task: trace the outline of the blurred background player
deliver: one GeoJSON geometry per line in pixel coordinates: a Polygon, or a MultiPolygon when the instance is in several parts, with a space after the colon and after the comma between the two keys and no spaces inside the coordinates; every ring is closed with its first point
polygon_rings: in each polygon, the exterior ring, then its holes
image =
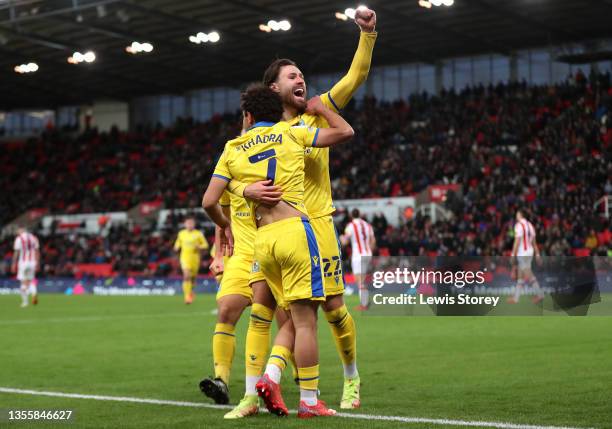
{"type": "Polygon", "coordinates": [[[200,254],[202,250],[208,250],[209,246],[201,231],[195,229],[195,219],[192,217],[186,217],[184,224],[185,228],[180,231],[175,242],[174,247],[175,251],[180,251],[180,255],[179,259],[183,276],[183,281],[182,285],[184,296],[184,300],[185,304],[192,304],[194,297],[193,289],[195,280],[199,270],[200,264],[200,254]]]}
{"type": "Polygon", "coordinates": [[[514,227],[514,235],[515,235],[512,253],[513,262],[516,261],[517,279],[514,296],[508,299],[509,303],[514,304],[518,303],[522,289],[528,284],[537,290],[537,294],[532,300],[535,305],[543,300],[543,293],[537,280],[532,271],[532,260],[535,253],[538,264],[541,260],[539,249],[536,242],[536,233],[533,224],[526,218],[523,210],[519,209],[516,214],[516,223],[514,227]]]}
{"type": "Polygon", "coordinates": [[[351,220],[347,225],[341,240],[344,245],[347,245],[350,240],[352,250],[351,259],[352,270],[358,286],[360,301],[360,305],[356,308],[361,311],[367,310],[369,305],[369,292],[364,284],[365,276],[368,270],[367,261],[362,257],[371,257],[376,245],[376,242],[372,226],[360,217],[360,213],[358,209],[353,209],[351,213],[351,220]]]}
{"type": "Polygon", "coordinates": [[[20,282],[20,291],[22,300],[21,307],[26,307],[28,304],[28,293],[32,298],[32,305],[38,304],[37,289],[35,282],[35,274],[38,269],[40,258],[39,243],[38,238],[22,227],[17,228],[17,235],[14,244],[14,251],[12,263],[12,271],[17,273],[17,278],[20,282]]]}

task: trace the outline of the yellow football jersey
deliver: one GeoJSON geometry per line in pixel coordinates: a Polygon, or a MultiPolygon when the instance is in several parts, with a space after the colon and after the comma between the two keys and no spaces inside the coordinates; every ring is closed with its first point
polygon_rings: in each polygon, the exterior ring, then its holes
{"type": "MultiPolygon", "coordinates": [[[[336,210],[333,203],[329,167],[329,147],[322,148],[312,147],[305,149],[305,163],[304,167],[305,177],[305,205],[312,219],[331,214],[336,210]]],[[[298,127],[303,126],[321,128],[328,128],[329,126],[326,120],[322,116],[307,114],[303,114],[288,122],[291,126],[298,127]]],[[[321,96],[322,102],[330,108],[336,109],[330,101],[329,92],[321,96]]]]}
{"type": "Polygon", "coordinates": [[[245,199],[234,195],[225,190],[218,204],[225,206],[230,206],[231,216],[231,227],[234,238],[234,254],[252,257],[254,253],[253,245],[256,233],[256,226],[252,216],[250,207],[245,199]]]}
{"type": "MultiPolygon", "coordinates": [[[[268,179],[281,188],[283,193],[282,199],[307,215],[307,211],[304,204],[304,148],[315,146],[318,134],[318,128],[302,126],[292,126],[284,121],[276,124],[269,122],[258,122],[243,135],[235,139],[228,141],[214,171],[213,176],[229,181],[234,179],[247,184],[268,179]]],[[[252,212],[257,207],[250,207],[252,212]]]]}
{"type": "Polygon", "coordinates": [[[208,249],[208,244],[201,231],[195,229],[190,231],[186,229],[180,231],[174,244],[175,251],[181,249],[181,258],[195,256],[199,257],[201,249],[208,249]]]}

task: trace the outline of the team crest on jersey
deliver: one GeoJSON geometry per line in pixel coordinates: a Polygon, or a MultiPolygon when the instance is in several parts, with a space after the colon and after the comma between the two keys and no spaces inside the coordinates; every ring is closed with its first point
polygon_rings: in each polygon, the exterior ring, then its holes
{"type": "Polygon", "coordinates": [[[305,125],[303,122],[300,124],[298,124],[293,126],[287,130],[287,134],[294,142],[298,143],[298,139],[293,135],[292,130],[296,128],[307,128],[310,132],[314,132],[315,130],[315,128],[305,125]]]}
{"type": "Polygon", "coordinates": [[[258,262],[256,261],[254,261],[252,265],[252,269],[251,271],[252,273],[256,273],[260,272],[260,267],[258,262]]]}

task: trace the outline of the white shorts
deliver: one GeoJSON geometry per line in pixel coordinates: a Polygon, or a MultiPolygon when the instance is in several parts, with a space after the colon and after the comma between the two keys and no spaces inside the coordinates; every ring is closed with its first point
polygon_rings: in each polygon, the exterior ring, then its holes
{"type": "Polygon", "coordinates": [[[24,262],[20,262],[18,265],[18,269],[17,280],[22,281],[30,281],[35,278],[36,264],[34,261],[28,261],[24,262]]]}
{"type": "Polygon", "coordinates": [[[519,256],[521,255],[517,256],[518,269],[521,270],[531,269],[533,257],[533,255],[519,256]]]}
{"type": "Polygon", "coordinates": [[[357,275],[367,273],[368,271],[368,262],[371,257],[369,256],[365,256],[363,257],[359,255],[353,255],[351,260],[352,272],[357,275]]]}

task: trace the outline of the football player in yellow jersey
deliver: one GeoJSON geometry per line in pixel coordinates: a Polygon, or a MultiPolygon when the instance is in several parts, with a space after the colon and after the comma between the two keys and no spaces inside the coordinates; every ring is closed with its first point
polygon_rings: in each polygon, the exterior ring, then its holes
{"type": "Polygon", "coordinates": [[[271,412],[286,416],[288,412],[280,394],[280,375],[293,351],[298,368],[300,391],[299,418],[332,415],[336,412],[329,409],[317,397],[318,380],[319,376],[316,315],[319,302],[325,299],[318,246],[304,206],[304,147],[326,147],[352,138],[353,130],[339,115],[326,108],[317,97],[309,103],[310,110],[326,119],[331,128],[293,127],[284,122],[276,123],[282,116],[282,101],[277,93],[262,85],[253,85],[241,96],[245,124],[250,127],[244,135],[227,143],[203,199],[203,206],[215,223],[225,230],[229,230],[229,222],[216,204],[232,178],[248,184],[268,177],[282,188],[282,199],[277,205],[251,204],[258,228],[255,240],[255,257],[278,304],[290,310],[291,321],[283,325],[279,331],[264,375],[257,385],[257,392],[271,412]]]}
{"type": "MultiPolygon", "coordinates": [[[[228,381],[235,349],[235,326],[246,307],[252,303],[248,332],[245,349],[246,393],[238,412],[229,412],[223,417],[227,419],[241,418],[258,413],[259,402],[255,386],[261,375],[269,350],[272,319],[275,315],[276,301],[270,291],[261,272],[251,272],[254,256],[254,243],[256,228],[250,209],[245,199],[224,191],[219,203],[222,211],[231,224],[233,242],[222,237],[220,228],[216,227],[214,260],[211,264],[211,270],[221,286],[217,295],[217,304],[218,316],[213,335],[213,354],[215,377],[205,379],[200,382],[200,390],[217,403],[224,404],[229,401],[228,381]]],[[[275,316],[280,328],[288,319],[287,313],[282,309],[275,316]]]]}
{"type": "MultiPolygon", "coordinates": [[[[203,379],[199,385],[202,392],[219,404],[227,404],[229,400],[229,391],[228,386],[235,348],[235,327],[246,307],[253,304],[250,325],[256,325],[251,331],[251,337],[247,337],[246,358],[247,380],[249,375],[256,374],[255,380],[250,379],[254,398],[250,398],[248,410],[251,415],[258,411],[259,403],[255,389],[255,383],[259,380],[264,359],[268,356],[270,329],[273,314],[268,314],[264,311],[274,299],[270,292],[262,296],[261,287],[267,287],[262,273],[251,274],[254,256],[254,243],[256,231],[256,226],[251,215],[251,211],[245,199],[224,191],[219,202],[222,211],[231,224],[232,243],[222,237],[220,228],[216,227],[215,242],[215,255],[210,268],[220,285],[217,295],[217,321],[213,333],[213,346],[214,378],[203,379]]],[[[283,311],[276,318],[280,327],[288,319],[283,311]]],[[[230,415],[225,418],[235,418],[230,415]]]]}
{"type": "Polygon", "coordinates": [[[174,244],[175,251],[180,251],[180,255],[179,259],[183,275],[183,282],[182,286],[184,295],[184,300],[185,304],[192,304],[194,297],[193,289],[195,280],[198,273],[200,265],[200,254],[202,250],[208,250],[209,246],[201,231],[195,229],[195,219],[192,217],[187,217],[184,222],[185,228],[180,231],[174,244]]]}
{"type": "Polygon", "coordinates": [[[250,210],[244,199],[224,192],[219,202],[226,217],[231,220],[234,240],[232,251],[226,251],[225,246],[221,244],[220,229],[216,227],[215,248],[215,257],[210,269],[216,274],[222,272],[219,289],[216,297],[217,305],[217,322],[214,329],[212,343],[214,370],[215,374],[214,378],[205,378],[199,384],[200,390],[218,404],[227,404],[229,400],[228,385],[235,347],[235,326],[247,306],[251,305],[252,299],[252,291],[249,285],[249,280],[253,257],[253,248],[252,244],[255,234],[255,225],[252,220],[250,210]],[[232,255],[230,257],[224,256],[225,252],[232,255]]]}
{"type": "MultiPolygon", "coordinates": [[[[324,272],[324,282],[326,301],[321,305],[330,326],[344,370],[344,383],[340,408],[356,408],[360,406],[360,381],[356,361],[356,333],[354,320],[345,305],[343,298],[344,287],[338,238],[331,215],[335,210],[332,199],[329,171],[329,148],[308,148],[305,163],[305,202],[317,240],[321,254],[324,272]]],[[[286,59],[280,59],[273,62],[265,72],[263,83],[281,94],[284,110],[283,119],[295,126],[314,126],[324,129],[327,125],[324,117],[305,112],[307,89],[304,77],[294,62],[286,59]]],[[[361,31],[359,44],[348,73],[327,92],[321,95],[322,102],[328,107],[338,112],[348,103],[361,84],[366,80],[370,67],[373,49],[377,35],[375,31],[376,19],[375,12],[366,8],[358,8],[355,20],[361,31]]],[[[268,182],[259,182],[248,186],[232,181],[231,187],[235,193],[253,201],[272,204],[278,201],[280,188],[268,182]]]]}

